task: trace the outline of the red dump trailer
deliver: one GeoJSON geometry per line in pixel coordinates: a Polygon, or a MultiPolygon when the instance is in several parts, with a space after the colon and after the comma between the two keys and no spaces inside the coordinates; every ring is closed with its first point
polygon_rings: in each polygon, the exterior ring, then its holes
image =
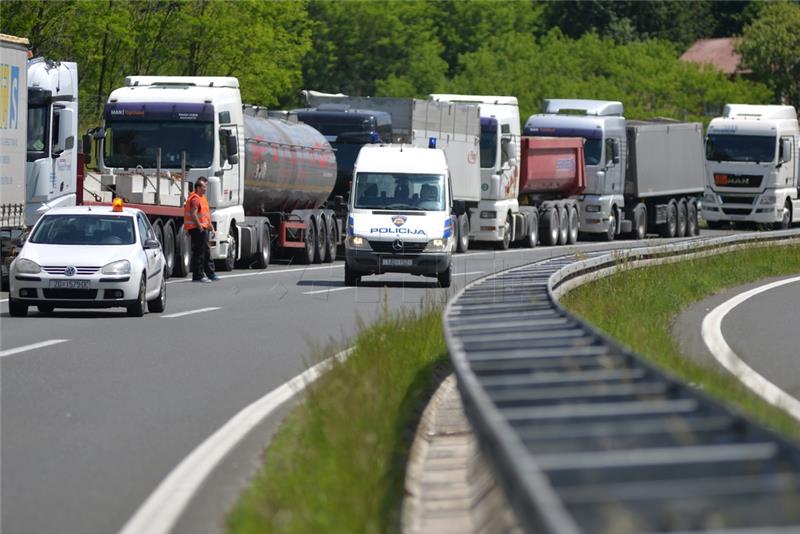
{"type": "Polygon", "coordinates": [[[576,196],[584,190],[586,183],[584,168],[584,151],[583,138],[531,137],[521,137],[519,169],[519,202],[522,210],[536,217],[542,242],[549,245],[570,244],[577,242],[579,227],[579,215],[576,196]]]}

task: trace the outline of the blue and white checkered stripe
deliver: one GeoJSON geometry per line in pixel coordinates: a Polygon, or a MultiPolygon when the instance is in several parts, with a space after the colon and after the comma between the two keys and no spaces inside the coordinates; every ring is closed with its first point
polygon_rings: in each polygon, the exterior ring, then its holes
{"type": "Polygon", "coordinates": [[[443,239],[446,239],[453,235],[453,219],[448,217],[445,221],[444,226],[443,239]]]}

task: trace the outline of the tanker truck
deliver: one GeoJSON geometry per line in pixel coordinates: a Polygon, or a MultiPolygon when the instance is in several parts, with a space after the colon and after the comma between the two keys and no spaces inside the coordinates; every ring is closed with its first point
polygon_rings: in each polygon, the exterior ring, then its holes
{"type": "Polygon", "coordinates": [[[231,270],[236,265],[267,268],[273,250],[303,264],[333,261],[345,227],[330,209],[322,208],[336,182],[335,155],[325,137],[307,125],[271,117],[265,109],[242,105],[238,79],[230,77],[129,76],[122,87],[112,92],[104,109],[104,125],[91,133],[96,145],[98,174],[88,174],[84,186],[87,193],[84,203],[108,204],[116,197],[147,214],[164,248],[168,273],[184,277],[189,271],[190,243],[183,226],[183,206],[194,182],[201,177],[209,179],[208,198],[215,237],[210,243],[211,255],[220,270],[231,270]]]}

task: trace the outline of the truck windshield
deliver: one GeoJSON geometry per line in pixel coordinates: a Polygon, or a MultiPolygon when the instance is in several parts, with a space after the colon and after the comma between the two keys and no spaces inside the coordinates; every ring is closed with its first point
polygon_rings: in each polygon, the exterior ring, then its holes
{"type": "Polygon", "coordinates": [[[356,177],[354,207],[358,209],[387,209],[433,211],[443,211],[445,207],[445,177],[441,175],[394,173],[358,173],[356,177]]]}
{"type": "Polygon", "coordinates": [[[371,133],[374,129],[374,125],[372,120],[359,116],[348,116],[344,113],[342,117],[321,116],[315,113],[298,113],[298,120],[299,120],[313,127],[326,136],[338,136],[342,134],[353,133],[371,133]]]}
{"type": "Polygon", "coordinates": [[[707,136],[706,147],[706,158],[710,161],[755,162],[770,162],[774,160],[776,149],[776,137],[770,136],[742,135],[727,135],[711,134],[707,136]]]}
{"type": "Polygon", "coordinates": [[[32,243],[66,245],[126,245],[135,243],[133,217],[120,215],[99,215],[60,214],[56,215],[44,215],[30,239],[32,243]]]}
{"type": "Polygon", "coordinates": [[[49,110],[49,106],[31,106],[28,110],[27,135],[27,151],[39,153],[47,151],[47,127],[49,110]]]}
{"type": "Polygon", "coordinates": [[[181,168],[181,151],[187,151],[187,165],[191,168],[208,168],[212,165],[214,150],[214,125],[210,122],[146,121],[114,121],[106,123],[107,132],[104,147],[104,158],[106,166],[121,168],[132,168],[140,165],[146,168],[156,168],[156,148],[161,148],[161,168],[181,168]]]}
{"type": "Polygon", "coordinates": [[[491,168],[495,167],[497,156],[497,130],[496,126],[493,128],[481,128],[480,141],[480,164],[481,168],[491,168]]]}

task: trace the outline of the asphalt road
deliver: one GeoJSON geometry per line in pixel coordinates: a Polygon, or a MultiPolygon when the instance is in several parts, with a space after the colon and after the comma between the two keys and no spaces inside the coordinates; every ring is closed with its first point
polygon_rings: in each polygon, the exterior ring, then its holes
{"type": "MultiPolygon", "coordinates": [[[[333,343],[343,348],[356,332],[358,319],[370,324],[384,308],[417,307],[423,298],[444,296],[433,279],[396,275],[365,278],[361,288],[344,288],[342,261],[331,265],[304,267],[274,264],[265,271],[234,271],[215,284],[196,284],[174,280],[169,283],[166,313],[129,319],[122,310],[77,311],[61,310],[46,316],[32,309],[27,318],[9,318],[6,301],[2,302],[1,350],[54,340],[67,340],[0,358],[0,479],[1,531],[5,534],[116,533],[171,469],[235,413],[315,363],[320,348],[333,343]],[[198,312],[171,317],[181,312],[198,312]]],[[[452,292],[472,280],[495,271],[574,251],[576,247],[544,247],[497,252],[481,249],[456,257],[452,292]]],[[[581,250],[630,247],[634,242],[579,244],[581,250]]]]}

